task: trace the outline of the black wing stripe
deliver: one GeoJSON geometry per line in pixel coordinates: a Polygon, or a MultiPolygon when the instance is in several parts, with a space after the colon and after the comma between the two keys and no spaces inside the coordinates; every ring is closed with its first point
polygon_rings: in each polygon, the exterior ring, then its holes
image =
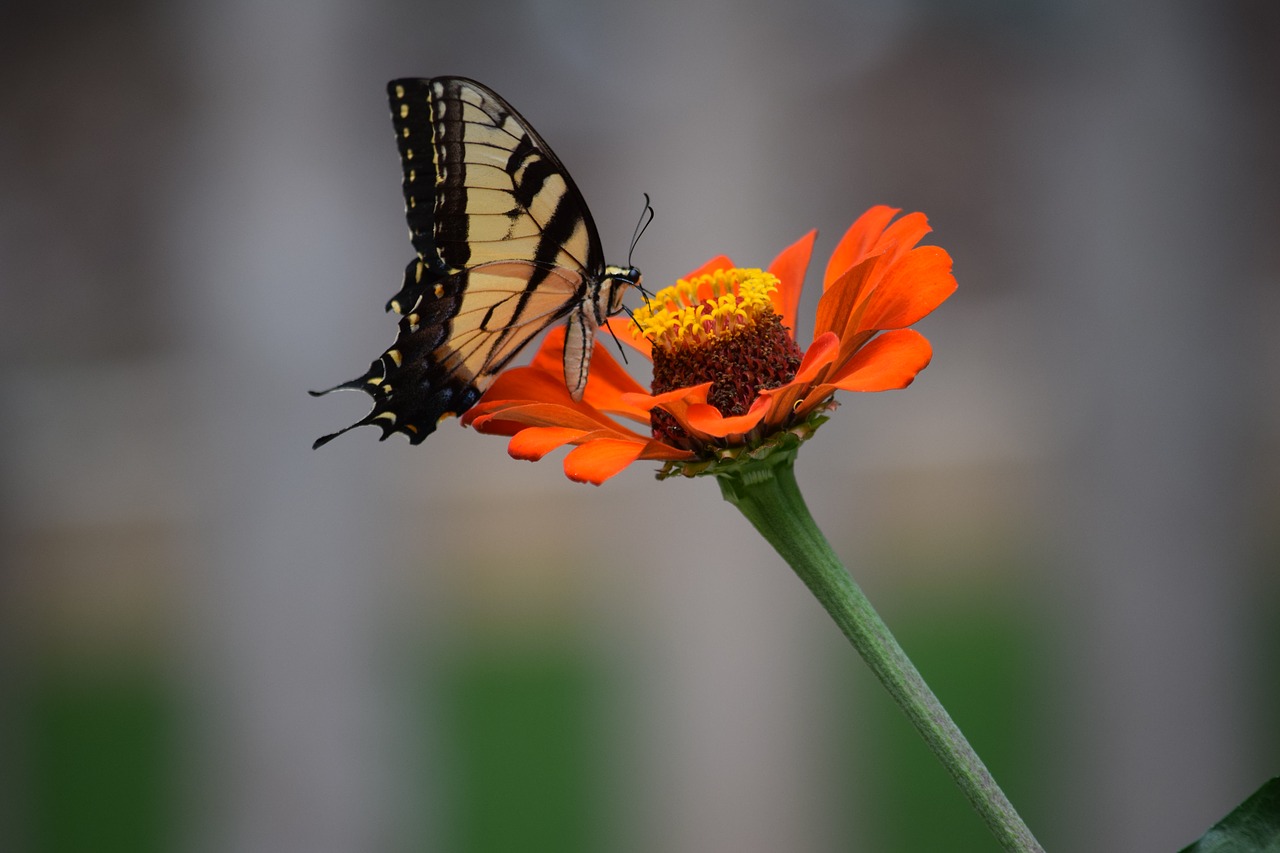
{"type": "Polygon", "coordinates": [[[528,209],[533,203],[549,177],[555,174],[554,165],[543,159],[536,159],[528,162],[521,172],[515,186],[514,199],[522,208],[528,209]]]}

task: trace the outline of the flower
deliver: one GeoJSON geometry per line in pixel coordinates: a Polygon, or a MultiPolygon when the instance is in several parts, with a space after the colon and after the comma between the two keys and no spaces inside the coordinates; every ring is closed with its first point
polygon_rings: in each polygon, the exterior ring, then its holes
{"type": "Polygon", "coordinates": [[[815,431],[835,407],[835,391],[881,391],[905,388],[929,363],[933,352],[927,340],[909,327],[942,303],[956,288],[950,255],[940,247],[915,245],[931,230],[921,212],[896,218],[900,210],[878,205],[860,216],[842,237],[826,266],[812,344],[802,352],[795,338],[798,303],[816,232],[810,232],[783,251],[766,270],[735,268],[727,257],[718,256],[654,297],[630,319],[611,318],[610,330],[654,362],[653,387],[647,392],[597,342],[582,402],[572,401],[563,379],[564,329],[550,332],[530,365],[504,372],[462,420],[481,432],[511,436],[508,452],[515,458],[537,460],[560,446],[575,445],[564,461],[565,474],[576,481],[600,484],[637,460],[664,461],[660,475],[718,473],[742,459],[759,459],[778,451],[791,451],[815,431]],[[618,417],[643,425],[643,433],[623,424],[618,417]]]}

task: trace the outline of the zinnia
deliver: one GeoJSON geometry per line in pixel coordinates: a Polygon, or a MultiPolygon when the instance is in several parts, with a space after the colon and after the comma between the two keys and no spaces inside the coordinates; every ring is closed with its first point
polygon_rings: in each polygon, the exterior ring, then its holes
{"type": "Polygon", "coordinates": [[[765,270],[737,268],[721,255],[657,294],[630,319],[615,319],[609,324],[619,337],[653,361],[653,386],[648,393],[598,343],[582,402],[571,400],[562,375],[563,328],[549,334],[530,365],[504,372],[462,420],[479,431],[510,436],[509,452],[515,458],[536,460],[562,445],[575,445],[564,461],[565,473],[575,481],[600,484],[636,460],[663,461],[659,475],[718,473],[741,461],[761,459],[778,451],[792,451],[827,419],[837,390],[870,392],[904,388],[931,362],[930,342],[909,327],[942,303],[956,288],[950,255],[940,247],[916,245],[931,230],[921,212],[895,219],[900,210],[878,205],[860,216],[843,236],[828,262],[811,345],[802,351],[795,338],[797,308],[816,233],[812,231],[784,250],[765,270]],[[643,432],[622,424],[618,417],[640,424],[643,432]]]}

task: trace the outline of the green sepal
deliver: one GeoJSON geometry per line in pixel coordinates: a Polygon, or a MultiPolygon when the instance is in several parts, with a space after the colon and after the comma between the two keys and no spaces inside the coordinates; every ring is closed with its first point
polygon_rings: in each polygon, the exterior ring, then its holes
{"type": "Polygon", "coordinates": [[[1274,777],[1266,783],[1197,841],[1184,849],[1179,853],[1280,853],[1280,777],[1274,777]]]}
{"type": "Polygon", "coordinates": [[[712,457],[685,461],[675,460],[666,462],[655,476],[660,480],[677,475],[688,477],[711,475],[721,476],[745,465],[751,467],[778,455],[778,461],[793,458],[800,445],[812,437],[818,428],[830,418],[827,407],[821,407],[802,422],[787,429],[776,432],[756,441],[725,448],[714,448],[712,457]]]}

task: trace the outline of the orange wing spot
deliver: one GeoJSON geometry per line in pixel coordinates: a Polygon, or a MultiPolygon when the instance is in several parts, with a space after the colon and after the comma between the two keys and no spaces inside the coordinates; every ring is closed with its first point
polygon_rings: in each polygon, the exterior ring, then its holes
{"type": "Polygon", "coordinates": [[[444,286],[440,283],[436,283],[434,286],[434,293],[437,298],[443,297],[444,293],[444,286]]]}
{"type": "Polygon", "coordinates": [[[411,431],[416,434],[419,432],[418,428],[414,425],[407,423],[403,425],[404,429],[411,431]]]}

